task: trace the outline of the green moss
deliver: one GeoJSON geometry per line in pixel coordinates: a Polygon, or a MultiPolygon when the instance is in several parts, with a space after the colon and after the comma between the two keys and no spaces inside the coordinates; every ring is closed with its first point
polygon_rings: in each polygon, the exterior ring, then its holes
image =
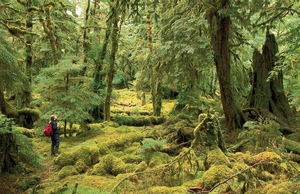
{"type": "Polygon", "coordinates": [[[225,180],[227,178],[231,175],[233,174],[233,172],[228,166],[224,165],[214,165],[209,168],[209,170],[205,171],[202,178],[202,187],[206,189],[207,190],[211,189],[213,186],[221,181],[225,180]]]}
{"type": "Polygon", "coordinates": [[[171,157],[168,154],[160,152],[154,152],[152,156],[151,160],[149,164],[150,167],[153,167],[161,165],[166,164],[170,161],[171,157]]]}
{"type": "Polygon", "coordinates": [[[77,175],[78,173],[75,167],[73,166],[65,166],[59,171],[58,176],[58,178],[61,179],[65,178],[65,177],[73,175],[77,175]]]}
{"type": "Polygon", "coordinates": [[[250,164],[252,161],[252,157],[250,152],[248,151],[245,153],[241,152],[237,152],[234,154],[234,158],[239,162],[244,162],[242,163],[250,164]]]}
{"type": "Polygon", "coordinates": [[[185,187],[180,186],[176,187],[172,187],[160,186],[154,186],[156,187],[152,187],[146,190],[145,189],[145,193],[150,194],[165,194],[176,193],[180,194],[181,193],[185,193],[187,192],[185,187]]]}
{"type": "Polygon", "coordinates": [[[99,144],[98,145],[99,150],[98,150],[100,155],[106,155],[109,151],[109,149],[106,142],[103,142],[99,144]]]}
{"type": "Polygon", "coordinates": [[[135,170],[135,172],[141,172],[146,170],[148,166],[146,162],[144,161],[143,161],[139,163],[135,170]]]}
{"type": "Polygon", "coordinates": [[[165,121],[164,117],[145,116],[136,116],[130,115],[132,116],[128,116],[122,115],[124,116],[115,116],[111,119],[120,125],[135,126],[153,125],[155,125],[163,123],[165,121]]]}
{"type": "Polygon", "coordinates": [[[249,168],[249,166],[242,162],[236,162],[234,163],[233,164],[232,169],[235,173],[239,173],[237,175],[237,180],[240,182],[244,182],[250,179],[251,173],[250,171],[244,171],[249,168]],[[244,173],[241,173],[242,172],[244,173]]]}
{"type": "Polygon", "coordinates": [[[78,160],[74,166],[77,171],[77,172],[81,173],[85,173],[87,171],[88,167],[83,160],[78,160]]]}
{"type": "Polygon", "coordinates": [[[261,180],[266,181],[266,182],[274,179],[276,177],[267,171],[261,171],[259,174],[258,178],[261,180]]]}
{"type": "Polygon", "coordinates": [[[27,190],[27,189],[32,187],[38,184],[41,178],[41,177],[34,175],[33,176],[27,177],[21,180],[18,184],[18,189],[19,189],[23,191],[27,190]]]}
{"type": "Polygon", "coordinates": [[[57,167],[59,169],[63,168],[64,166],[73,165],[74,165],[76,161],[74,160],[73,155],[69,152],[65,153],[58,154],[60,155],[54,159],[54,163],[57,167]]]}
{"type": "Polygon", "coordinates": [[[65,166],[70,165],[74,165],[77,161],[82,160],[87,166],[91,166],[99,161],[99,156],[100,156],[99,152],[99,148],[95,144],[88,147],[89,146],[82,144],[84,145],[79,145],[75,147],[69,152],[64,152],[54,159],[54,164],[60,169],[65,166]]]}
{"type": "Polygon", "coordinates": [[[204,164],[205,165],[205,169],[209,169],[211,166],[216,165],[223,165],[230,166],[230,162],[228,158],[225,155],[220,148],[216,147],[216,148],[208,152],[205,159],[204,164]]]}
{"type": "Polygon", "coordinates": [[[94,167],[91,173],[93,175],[104,175],[108,174],[116,176],[116,175],[126,172],[127,167],[126,165],[121,159],[114,156],[110,154],[109,154],[100,158],[100,162],[98,164],[94,165],[94,167]]]}
{"type": "Polygon", "coordinates": [[[142,161],[143,160],[141,156],[142,155],[136,154],[126,154],[124,155],[119,157],[126,163],[138,163],[142,161]]]}
{"type": "Polygon", "coordinates": [[[263,192],[267,194],[285,194],[298,193],[300,190],[300,184],[296,184],[291,182],[286,182],[288,181],[284,182],[283,182],[275,184],[274,185],[270,184],[267,185],[263,188],[263,192]]]}
{"type": "Polygon", "coordinates": [[[277,153],[273,152],[265,151],[267,152],[263,152],[258,154],[254,156],[253,157],[252,163],[254,164],[256,163],[271,162],[279,164],[282,162],[282,159],[277,153]]]}

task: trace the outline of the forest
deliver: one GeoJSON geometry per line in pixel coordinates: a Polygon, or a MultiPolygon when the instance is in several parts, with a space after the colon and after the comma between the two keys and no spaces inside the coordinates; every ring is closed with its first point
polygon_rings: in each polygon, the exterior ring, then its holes
{"type": "Polygon", "coordinates": [[[300,10],[300,0],[1,0],[0,5],[0,188],[0,194],[103,194],[126,193],[138,194],[175,193],[280,194],[300,194],[300,10]],[[44,128],[54,113],[57,117],[59,136],[58,156],[52,154],[52,138],[44,136],[44,128]]]}

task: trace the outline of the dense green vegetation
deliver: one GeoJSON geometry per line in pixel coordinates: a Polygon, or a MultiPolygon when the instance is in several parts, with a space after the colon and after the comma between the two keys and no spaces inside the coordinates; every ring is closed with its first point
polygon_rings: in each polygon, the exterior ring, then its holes
{"type": "Polygon", "coordinates": [[[0,140],[0,193],[187,193],[300,193],[300,133],[299,129],[300,85],[299,79],[300,25],[300,2],[295,0],[104,0],[1,0],[0,5],[0,140]],[[57,158],[50,155],[50,140],[43,136],[43,128],[54,112],[59,118],[61,139],[60,154],[57,158]]]}

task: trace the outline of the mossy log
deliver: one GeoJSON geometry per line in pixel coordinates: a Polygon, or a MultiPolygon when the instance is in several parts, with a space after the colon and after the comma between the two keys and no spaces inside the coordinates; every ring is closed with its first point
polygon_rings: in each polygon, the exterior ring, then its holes
{"type": "Polygon", "coordinates": [[[0,145],[0,173],[8,171],[16,165],[17,165],[18,161],[17,160],[17,151],[16,138],[14,134],[10,131],[0,129],[0,140],[1,138],[0,145]]]}
{"type": "MultiPolygon", "coordinates": [[[[129,116],[135,115],[138,113],[131,111],[120,111],[115,110],[111,111],[111,112],[116,115],[121,114],[125,114],[129,116]]],[[[152,114],[151,112],[143,111],[139,111],[138,114],[144,116],[151,116],[152,114]]]]}
{"type": "Polygon", "coordinates": [[[281,142],[282,140],[282,144],[283,144],[285,149],[289,152],[293,152],[295,154],[300,154],[300,143],[289,139],[283,138],[278,138],[281,142]]]}
{"type": "Polygon", "coordinates": [[[110,119],[120,125],[135,126],[151,126],[161,124],[165,121],[165,118],[161,117],[150,116],[115,116],[110,119]]]}

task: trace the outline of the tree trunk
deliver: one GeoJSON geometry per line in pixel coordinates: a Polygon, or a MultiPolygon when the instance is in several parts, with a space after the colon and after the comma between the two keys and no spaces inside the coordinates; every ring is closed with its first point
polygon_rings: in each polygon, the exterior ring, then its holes
{"type": "MultiPolygon", "coordinates": [[[[156,116],[160,116],[161,112],[162,103],[161,78],[160,80],[161,75],[159,75],[159,67],[155,67],[154,64],[150,64],[151,72],[150,74],[151,90],[152,101],[153,111],[153,115],[156,116]]],[[[148,39],[149,57],[151,58],[153,54],[152,30],[151,17],[151,13],[149,9],[147,11],[146,17],[146,21],[148,29],[147,28],[148,34],[148,39]]]]}
{"type": "Polygon", "coordinates": [[[4,81],[0,80],[0,104],[1,108],[0,106],[1,110],[0,108],[2,114],[7,115],[7,102],[5,101],[4,90],[3,82],[4,81]]]}
{"type": "Polygon", "coordinates": [[[158,69],[156,72],[155,70],[155,72],[154,78],[156,78],[154,83],[155,85],[155,87],[151,90],[154,90],[153,94],[155,95],[151,97],[155,99],[155,100],[153,104],[153,111],[154,109],[153,114],[155,116],[159,116],[161,115],[162,103],[162,92],[161,81],[158,69]]]}
{"type": "Polygon", "coordinates": [[[115,71],[114,67],[115,65],[115,59],[118,48],[118,37],[119,33],[118,22],[119,24],[118,14],[117,10],[119,6],[119,1],[117,1],[116,4],[116,6],[112,8],[112,23],[113,27],[111,37],[111,41],[112,45],[111,48],[110,63],[107,78],[107,82],[106,95],[104,105],[104,120],[109,122],[110,118],[111,97],[113,86],[112,82],[114,77],[115,71]]]}
{"type": "MultiPolygon", "coordinates": [[[[22,103],[22,107],[25,108],[25,107],[29,107],[31,100],[32,95],[31,92],[32,74],[32,42],[33,44],[32,38],[33,38],[29,33],[26,37],[26,49],[25,47],[26,53],[26,60],[25,58],[26,64],[26,75],[28,79],[28,82],[29,84],[25,86],[24,94],[24,99],[22,103]]],[[[28,11],[27,14],[26,23],[26,27],[27,31],[31,32],[32,31],[33,23],[33,16],[32,12],[28,11]]],[[[29,1],[27,7],[28,10],[31,6],[31,1],[29,1]]]]}
{"type": "Polygon", "coordinates": [[[46,19],[40,18],[40,22],[42,23],[44,31],[48,36],[51,48],[53,60],[53,65],[57,65],[58,63],[58,56],[57,49],[56,38],[53,32],[55,26],[54,22],[51,17],[50,9],[48,8],[46,8],[45,11],[46,15],[46,19]]]}
{"type": "Polygon", "coordinates": [[[272,113],[281,121],[287,124],[294,124],[296,120],[295,116],[292,111],[290,107],[286,96],[284,92],[283,81],[283,74],[281,70],[278,70],[276,76],[269,78],[270,72],[276,68],[276,55],[278,52],[278,46],[274,35],[269,33],[267,29],[266,35],[266,39],[265,43],[262,48],[263,54],[259,53],[256,49],[253,54],[253,61],[252,65],[253,67],[253,72],[252,91],[249,98],[249,106],[251,107],[263,109],[268,110],[272,113]]]}
{"type": "MultiPolygon", "coordinates": [[[[10,131],[6,130],[0,130],[0,140],[1,138],[0,145],[0,174],[1,176],[2,172],[6,172],[8,171],[16,165],[17,165],[18,161],[17,160],[17,156],[18,152],[17,151],[16,138],[14,134],[10,131]]],[[[3,127],[4,126],[0,126],[2,129],[3,127]]]]}
{"type": "Polygon", "coordinates": [[[229,0],[220,0],[221,7],[218,9],[211,10],[208,15],[208,19],[211,35],[211,42],[213,49],[215,57],[215,62],[220,89],[222,105],[225,116],[226,121],[226,125],[227,131],[231,131],[237,128],[241,128],[245,121],[241,111],[237,106],[233,96],[231,78],[231,70],[229,48],[229,44],[230,22],[230,16],[222,14],[221,16],[219,13],[219,9],[228,10],[230,6],[229,0]]]}
{"type": "MultiPolygon", "coordinates": [[[[111,30],[112,22],[110,17],[106,22],[107,25],[106,28],[105,38],[104,39],[102,49],[99,55],[99,61],[97,61],[95,69],[94,78],[94,92],[100,95],[99,92],[104,86],[103,81],[102,69],[105,57],[107,53],[107,49],[111,32],[111,30]]],[[[97,105],[99,106],[94,107],[92,113],[93,118],[97,120],[102,118],[103,116],[103,106],[101,105],[97,105]]]]}
{"type": "MultiPolygon", "coordinates": [[[[88,62],[87,57],[87,55],[89,47],[88,36],[89,31],[86,27],[83,31],[83,56],[84,54],[83,62],[86,64],[88,62]]],[[[86,11],[85,14],[85,26],[87,26],[90,13],[90,0],[88,0],[87,5],[86,11]]],[[[86,72],[87,67],[85,66],[82,71],[82,75],[84,76],[86,72]]]]}

